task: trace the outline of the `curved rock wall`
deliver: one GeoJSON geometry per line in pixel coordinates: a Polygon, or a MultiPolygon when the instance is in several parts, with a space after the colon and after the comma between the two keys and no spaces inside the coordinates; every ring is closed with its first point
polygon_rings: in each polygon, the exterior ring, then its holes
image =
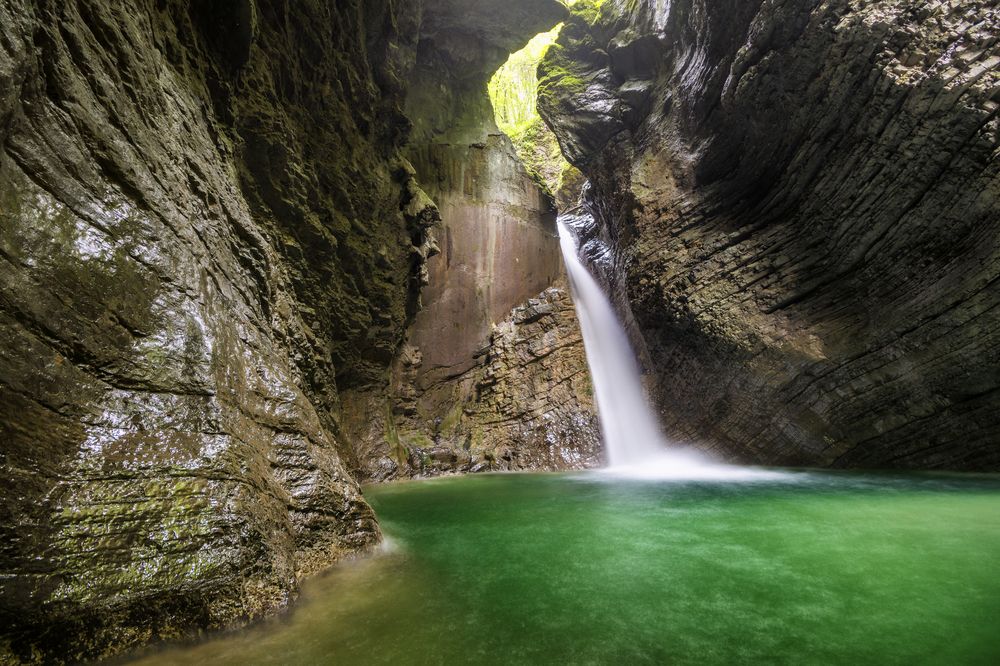
{"type": "Polygon", "coordinates": [[[658,404],[668,433],[734,460],[781,464],[1000,470],[1000,288],[1000,159],[1000,16],[993,3],[976,1],[838,0],[727,2],[715,0],[579,2],[562,36],[541,66],[540,109],[568,156],[593,181],[592,205],[614,250],[610,279],[624,309],[630,309],[648,351],[658,404]]]}
{"type": "MultiPolygon", "coordinates": [[[[283,607],[294,597],[300,577],[379,540],[378,525],[348,470],[359,468],[359,445],[344,428],[356,392],[386,386],[428,277],[426,259],[437,250],[429,231],[441,217],[403,152],[412,135],[425,141],[434,114],[409,116],[403,111],[417,71],[428,71],[422,29],[445,41],[468,20],[463,6],[439,1],[187,0],[1,0],[0,7],[0,514],[0,661],[72,661],[106,655],[152,640],[246,621],[283,607]]],[[[490,9],[498,37],[478,45],[493,56],[530,38],[525,26],[547,18],[521,1],[490,9]]],[[[452,100],[450,70],[438,69],[439,80],[419,79],[452,100]]]]}
{"type": "Polygon", "coordinates": [[[401,63],[391,49],[409,45],[388,8],[365,3],[271,2],[2,2],[0,206],[0,430],[3,497],[0,620],[10,649],[23,659],[89,658],[148,640],[244,620],[285,606],[300,577],[379,539],[374,516],[338,457],[337,390],[385,371],[414,309],[430,210],[413,210],[416,188],[399,152],[403,135],[401,63]],[[381,40],[365,43],[371,27],[381,40]]]}

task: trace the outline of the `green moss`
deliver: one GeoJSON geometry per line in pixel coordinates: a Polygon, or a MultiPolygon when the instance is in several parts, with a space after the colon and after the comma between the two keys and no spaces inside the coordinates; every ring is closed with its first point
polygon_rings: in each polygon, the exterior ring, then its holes
{"type": "Polygon", "coordinates": [[[505,64],[494,74],[489,83],[489,91],[498,127],[508,135],[529,124],[537,117],[536,98],[538,83],[536,74],[537,66],[556,39],[562,26],[561,24],[551,31],[537,35],[521,50],[511,55],[505,64]]]}
{"type": "Polygon", "coordinates": [[[561,150],[555,136],[539,117],[532,122],[519,128],[510,136],[521,159],[530,175],[545,186],[552,193],[557,192],[560,184],[560,176],[566,163],[562,156],[561,150]]]}
{"type": "Polygon", "coordinates": [[[606,23],[614,21],[617,16],[627,16],[638,11],[639,0],[627,0],[617,3],[606,0],[573,0],[572,2],[566,3],[574,17],[582,18],[588,25],[593,26],[599,23],[606,23]]]}
{"type": "Polygon", "coordinates": [[[463,411],[463,403],[457,400],[454,405],[444,417],[438,429],[439,433],[448,436],[452,434],[461,422],[463,411]]]}
{"type": "Polygon", "coordinates": [[[538,78],[538,94],[539,103],[544,105],[548,108],[560,107],[559,100],[576,96],[584,92],[589,84],[584,75],[582,65],[568,54],[566,48],[561,44],[555,44],[546,54],[539,64],[537,72],[538,78]]]}
{"type": "Polygon", "coordinates": [[[434,447],[435,445],[434,441],[426,434],[418,431],[410,431],[404,433],[401,438],[406,444],[408,449],[414,448],[421,449],[429,449],[434,447]]]}
{"type": "Polygon", "coordinates": [[[582,2],[578,2],[573,9],[573,13],[584,18],[588,24],[592,25],[598,22],[600,15],[601,7],[605,4],[605,0],[585,0],[582,2]]]}
{"type": "Polygon", "coordinates": [[[468,450],[477,451],[481,450],[485,437],[483,430],[480,426],[476,426],[471,431],[467,448],[468,450]]]}
{"type": "MultiPolygon", "coordinates": [[[[539,64],[550,50],[558,47],[555,43],[562,28],[561,24],[551,31],[537,35],[520,51],[511,55],[507,62],[496,72],[489,84],[489,91],[498,127],[510,138],[520,158],[531,176],[552,193],[558,188],[558,176],[565,162],[555,138],[544,124],[537,110],[537,101],[540,91],[538,74],[539,64]]],[[[580,81],[580,90],[584,89],[586,84],[580,81]]]]}

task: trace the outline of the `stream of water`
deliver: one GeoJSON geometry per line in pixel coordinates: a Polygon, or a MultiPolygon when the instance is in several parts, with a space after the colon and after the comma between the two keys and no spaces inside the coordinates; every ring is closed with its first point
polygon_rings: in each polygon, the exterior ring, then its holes
{"type": "Polygon", "coordinates": [[[577,248],[573,235],[563,221],[558,221],[561,248],[582,333],[600,419],[606,454],[611,467],[632,466],[662,456],[666,450],[655,416],[649,406],[643,391],[638,363],[626,333],[605,293],[578,257],[577,248]]]}
{"type": "Polygon", "coordinates": [[[714,464],[692,451],[681,450],[666,440],[643,389],[639,365],[627,334],[607,295],[579,258],[575,238],[563,217],[558,220],[560,243],[582,334],[599,414],[609,473],[622,476],[666,479],[689,478],[745,479],[750,477],[773,476],[775,472],[714,464]]]}

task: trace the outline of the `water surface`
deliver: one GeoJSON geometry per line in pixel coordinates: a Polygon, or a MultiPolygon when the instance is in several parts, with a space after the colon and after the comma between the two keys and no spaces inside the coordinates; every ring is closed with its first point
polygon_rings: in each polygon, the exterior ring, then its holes
{"type": "Polygon", "coordinates": [[[295,612],[240,633],[152,655],[143,664],[712,664],[753,663],[782,664],[1000,664],[1000,479],[995,477],[855,475],[798,472],[747,481],[640,481],[593,473],[574,475],[521,474],[471,476],[366,488],[390,542],[386,554],[343,564],[307,584],[295,612]]]}

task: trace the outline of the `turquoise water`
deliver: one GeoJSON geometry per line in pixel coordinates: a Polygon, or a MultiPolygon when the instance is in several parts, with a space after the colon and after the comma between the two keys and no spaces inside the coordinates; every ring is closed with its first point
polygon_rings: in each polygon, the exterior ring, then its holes
{"type": "Polygon", "coordinates": [[[857,664],[1000,664],[1000,479],[993,477],[854,475],[797,472],[754,482],[677,482],[625,480],[596,473],[572,475],[530,474],[469,476],[366,488],[388,538],[386,553],[343,564],[307,584],[295,612],[245,631],[196,645],[163,651],[140,662],[146,664],[857,664]]]}

